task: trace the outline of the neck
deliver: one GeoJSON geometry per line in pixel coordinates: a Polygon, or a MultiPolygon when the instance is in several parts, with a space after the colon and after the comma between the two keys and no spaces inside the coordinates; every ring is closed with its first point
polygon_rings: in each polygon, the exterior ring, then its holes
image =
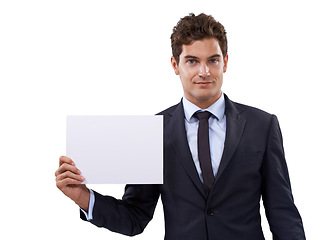
{"type": "Polygon", "coordinates": [[[190,99],[186,96],[185,96],[187,100],[194,104],[195,105],[202,109],[206,109],[210,107],[213,104],[220,98],[222,93],[221,92],[216,96],[212,97],[208,99],[201,99],[197,98],[193,99],[190,99]]]}

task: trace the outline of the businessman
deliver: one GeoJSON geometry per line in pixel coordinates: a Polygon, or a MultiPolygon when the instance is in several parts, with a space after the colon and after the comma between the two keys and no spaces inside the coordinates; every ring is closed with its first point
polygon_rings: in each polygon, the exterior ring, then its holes
{"type": "Polygon", "coordinates": [[[82,219],[87,220],[99,227],[104,227],[112,231],[132,236],[141,233],[152,218],[159,196],[162,200],[165,220],[165,240],[264,240],[259,207],[262,198],[273,239],[278,240],[305,240],[302,220],[293,200],[287,166],[284,155],[281,132],[276,116],[252,107],[233,102],[222,91],[223,76],[227,69],[228,60],[226,32],[223,26],[212,17],[205,14],[196,15],[191,14],[179,20],[171,36],[172,57],[171,62],[175,74],[179,75],[184,93],[181,102],[159,113],[164,116],[164,183],[160,185],[126,185],[124,194],[121,200],[102,195],[89,189],[81,183],[84,179],[71,158],[60,156],[59,167],[55,174],[57,187],[80,206],[82,219]]]}

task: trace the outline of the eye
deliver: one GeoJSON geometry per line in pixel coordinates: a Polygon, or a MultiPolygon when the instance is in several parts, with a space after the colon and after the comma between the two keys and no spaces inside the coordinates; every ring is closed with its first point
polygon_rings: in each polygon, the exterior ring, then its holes
{"type": "Polygon", "coordinates": [[[186,62],[190,64],[195,64],[196,62],[196,60],[192,59],[190,59],[186,62]]]}
{"type": "Polygon", "coordinates": [[[215,59],[210,59],[209,62],[212,63],[218,63],[219,62],[218,59],[214,58],[215,59]]]}

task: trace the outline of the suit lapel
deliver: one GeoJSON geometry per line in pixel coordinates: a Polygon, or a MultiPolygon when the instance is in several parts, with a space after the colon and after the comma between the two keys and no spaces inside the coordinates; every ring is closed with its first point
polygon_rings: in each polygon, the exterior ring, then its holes
{"type": "Polygon", "coordinates": [[[225,94],[225,100],[226,130],[226,136],[225,140],[224,149],[221,161],[215,181],[217,182],[228,164],[230,161],[237,147],[243,132],[245,126],[246,120],[240,116],[241,110],[236,107],[234,103],[230,101],[228,97],[225,94]]]}
{"type": "MultiPolygon", "coordinates": [[[[184,112],[183,105],[181,101],[172,111],[170,114],[171,118],[167,125],[167,130],[166,132],[168,140],[171,144],[177,155],[183,167],[194,184],[205,198],[206,196],[203,185],[199,177],[195,166],[193,160],[188,144],[185,127],[184,112]]],[[[242,109],[237,108],[233,102],[225,95],[225,99],[226,131],[226,136],[225,140],[224,149],[221,161],[216,177],[215,182],[217,182],[231,159],[237,147],[243,132],[246,122],[244,118],[240,116],[242,109]]]]}
{"type": "Polygon", "coordinates": [[[205,198],[206,196],[203,185],[199,177],[195,166],[193,160],[189,147],[187,139],[185,127],[184,112],[183,105],[181,101],[176,107],[174,111],[170,113],[171,117],[170,121],[167,125],[167,135],[168,139],[175,151],[183,167],[194,184],[203,195],[205,198]]]}

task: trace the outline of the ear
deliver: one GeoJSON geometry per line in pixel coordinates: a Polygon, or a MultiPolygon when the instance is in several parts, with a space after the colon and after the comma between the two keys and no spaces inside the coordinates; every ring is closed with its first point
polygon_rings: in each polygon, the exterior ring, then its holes
{"type": "Polygon", "coordinates": [[[224,59],[224,63],[223,70],[224,74],[227,70],[228,56],[228,55],[227,53],[224,59]]]}
{"type": "Polygon", "coordinates": [[[179,75],[179,69],[178,64],[175,58],[172,56],[171,59],[171,64],[173,68],[176,75],[179,75]]]}

